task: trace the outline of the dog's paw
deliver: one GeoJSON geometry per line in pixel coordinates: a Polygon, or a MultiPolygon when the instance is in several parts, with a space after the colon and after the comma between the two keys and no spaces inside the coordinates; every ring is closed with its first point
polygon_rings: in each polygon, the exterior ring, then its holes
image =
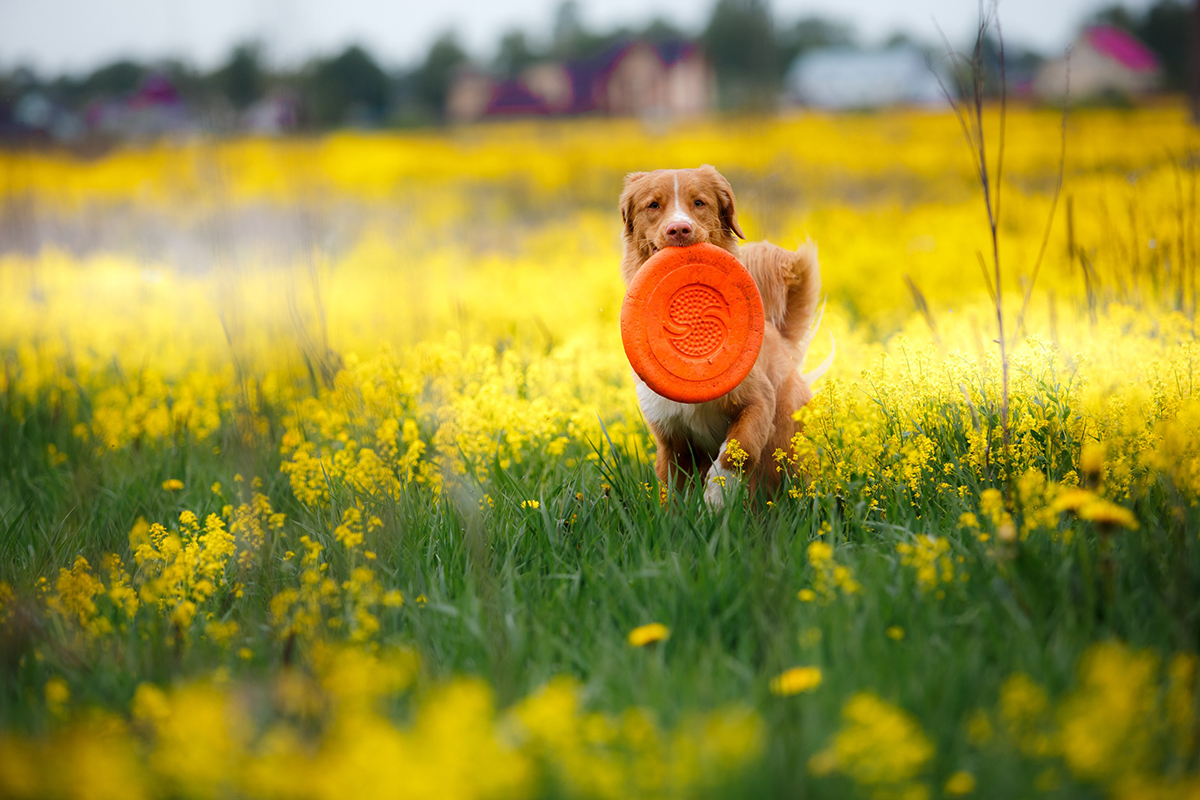
{"type": "Polygon", "coordinates": [[[704,497],[707,504],[712,510],[719,510],[723,507],[726,488],[733,489],[738,479],[737,474],[721,466],[721,457],[725,455],[727,444],[723,443],[716,458],[708,471],[705,484],[704,497]]]}

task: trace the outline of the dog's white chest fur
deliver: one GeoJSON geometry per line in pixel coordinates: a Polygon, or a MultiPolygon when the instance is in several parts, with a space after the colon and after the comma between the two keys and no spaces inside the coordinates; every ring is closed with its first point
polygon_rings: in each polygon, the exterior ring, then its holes
{"type": "Polygon", "coordinates": [[[648,387],[640,378],[634,375],[640,407],[647,421],[657,426],[664,434],[682,436],[698,450],[715,457],[724,441],[731,421],[719,408],[716,401],[694,404],[677,402],[661,396],[648,387]]]}

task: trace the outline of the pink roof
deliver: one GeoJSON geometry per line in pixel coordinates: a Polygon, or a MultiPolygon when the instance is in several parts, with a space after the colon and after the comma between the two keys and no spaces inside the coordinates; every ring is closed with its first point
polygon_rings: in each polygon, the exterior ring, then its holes
{"type": "Polygon", "coordinates": [[[1121,29],[1111,26],[1096,26],[1087,29],[1084,35],[1088,43],[1098,52],[1115,60],[1128,69],[1139,72],[1148,72],[1156,70],[1160,63],[1155,54],[1136,38],[1121,29]]]}

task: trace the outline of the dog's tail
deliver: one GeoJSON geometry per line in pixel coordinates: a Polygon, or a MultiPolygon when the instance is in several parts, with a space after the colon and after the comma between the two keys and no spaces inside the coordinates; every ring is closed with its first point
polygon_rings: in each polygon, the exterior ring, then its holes
{"type": "Polygon", "coordinates": [[[748,243],[741,248],[741,259],[758,286],[763,301],[766,317],[795,350],[796,360],[802,363],[816,327],[815,317],[821,288],[821,281],[816,245],[810,239],[793,252],[764,241],[748,243]]]}
{"type": "Polygon", "coordinates": [[[809,240],[800,245],[794,253],[789,253],[790,262],[784,276],[786,284],[786,298],[782,324],[779,328],[782,336],[796,347],[801,362],[821,321],[817,317],[817,305],[821,289],[821,279],[816,244],[809,240]]]}

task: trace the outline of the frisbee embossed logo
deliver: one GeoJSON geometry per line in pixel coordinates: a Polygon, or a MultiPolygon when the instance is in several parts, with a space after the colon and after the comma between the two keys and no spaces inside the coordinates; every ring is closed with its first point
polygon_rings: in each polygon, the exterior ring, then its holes
{"type": "Polygon", "coordinates": [[[628,288],[621,314],[622,340],[634,372],[658,395],[680,402],[697,403],[715,399],[729,392],[746,377],[756,360],[761,347],[765,325],[761,299],[752,277],[732,254],[713,245],[703,244],[660,250],[642,266],[628,288]]]}
{"type": "Polygon", "coordinates": [[[670,301],[667,320],[662,324],[670,343],[685,357],[701,358],[709,355],[724,345],[728,335],[728,305],[718,292],[702,284],[691,284],[677,291],[670,301]]]}

